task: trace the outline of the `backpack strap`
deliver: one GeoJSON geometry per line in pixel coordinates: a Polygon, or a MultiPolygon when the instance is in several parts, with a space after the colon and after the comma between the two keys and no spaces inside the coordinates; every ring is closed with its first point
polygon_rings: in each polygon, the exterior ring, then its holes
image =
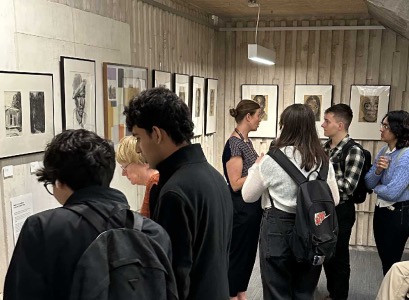
{"type": "Polygon", "coordinates": [[[300,185],[307,180],[307,179],[303,174],[290,160],[281,150],[278,149],[274,149],[267,152],[267,154],[275,160],[284,170],[297,184],[298,185],[300,185]]]}
{"type": "Polygon", "coordinates": [[[99,233],[106,231],[107,227],[107,223],[104,218],[97,213],[91,208],[88,206],[84,204],[81,204],[77,205],[66,205],[62,207],[69,210],[70,210],[81,216],[93,226],[99,233]]]}

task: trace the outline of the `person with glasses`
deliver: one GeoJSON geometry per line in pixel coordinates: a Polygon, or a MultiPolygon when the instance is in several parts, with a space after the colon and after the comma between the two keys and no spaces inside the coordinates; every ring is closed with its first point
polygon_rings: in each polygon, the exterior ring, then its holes
{"type": "Polygon", "coordinates": [[[247,176],[248,170],[255,162],[259,156],[255,150],[251,141],[248,137],[249,132],[257,130],[262,119],[262,108],[258,102],[251,100],[241,100],[235,108],[230,109],[230,114],[235,120],[236,126],[226,143],[222,155],[222,159],[224,174],[229,187],[234,210],[232,240],[230,249],[229,268],[229,286],[231,299],[246,300],[246,292],[256,258],[257,248],[262,211],[260,201],[248,204],[244,202],[241,190],[247,176]]]}
{"type": "Polygon", "coordinates": [[[409,235],[409,151],[407,151],[409,146],[409,113],[400,109],[399,111],[390,111],[384,117],[380,125],[381,140],[387,144],[379,152],[375,158],[372,167],[366,175],[365,180],[367,187],[373,189],[377,197],[377,201],[374,213],[373,228],[375,241],[379,256],[381,260],[384,276],[393,264],[400,261],[409,235]]]}
{"type": "Polygon", "coordinates": [[[145,193],[140,213],[146,217],[150,217],[149,201],[149,197],[152,186],[157,184],[159,180],[159,173],[156,169],[151,169],[141,153],[136,152],[136,147],[137,141],[135,137],[131,136],[127,136],[121,139],[116,154],[116,161],[120,164],[122,171],[122,176],[126,176],[132,185],[141,185],[146,186],[145,193]]]}
{"type": "MultiPolygon", "coordinates": [[[[4,289],[4,300],[24,300],[28,299],[39,300],[70,300],[70,293],[75,267],[82,254],[95,239],[101,233],[82,216],[70,209],[86,206],[98,215],[107,220],[116,212],[120,211],[124,214],[115,214],[119,221],[111,226],[120,228],[124,226],[125,212],[129,207],[127,199],[123,193],[109,187],[115,170],[115,151],[112,143],[100,137],[95,133],[84,129],[70,130],[57,134],[46,147],[43,162],[44,167],[37,171],[38,182],[43,182],[46,189],[63,207],[47,210],[28,217],[22,228],[6,275],[4,289]]],[[[166,253],[170,256],[170,241],[163,229],[156,231],[157,235],[167,236],[161,244],[166,253]]],[[[146,231],[149,224],[154,224],[150,219],[144,218],[142,232],[146,231]]]]}

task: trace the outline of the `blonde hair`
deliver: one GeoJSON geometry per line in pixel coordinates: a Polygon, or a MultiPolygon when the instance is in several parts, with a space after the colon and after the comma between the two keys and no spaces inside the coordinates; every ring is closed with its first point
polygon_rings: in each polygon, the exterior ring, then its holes
{"type": "Polygon", "coordinates": [[[137,141],[135,137],[133,136],[124,136],[120,141],[116,154],[116,159],[118,163],[123,164],[135,163],[138,164],[144,164],[148,163],[146,161],[140,153],[137,153],[136,148],[137,141]]]}

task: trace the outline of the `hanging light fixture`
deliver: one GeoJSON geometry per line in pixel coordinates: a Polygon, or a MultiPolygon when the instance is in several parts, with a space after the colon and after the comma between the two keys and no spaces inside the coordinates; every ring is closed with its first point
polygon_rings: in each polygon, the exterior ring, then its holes
{"type": "Polygon", "coordinates": [[[248,59],[249,59],[256,62],[268,65],[274,65],[275,63],[275,51],[271,49],[266,48],[257,44],[257,37],[259,20],[260,12],[260,4],[256,3],[256,0],[249,0],[248,5],[250,7],[258,7],[258,13],[256,26],[255,39],[255,44],[248,44],[248,59]]]}

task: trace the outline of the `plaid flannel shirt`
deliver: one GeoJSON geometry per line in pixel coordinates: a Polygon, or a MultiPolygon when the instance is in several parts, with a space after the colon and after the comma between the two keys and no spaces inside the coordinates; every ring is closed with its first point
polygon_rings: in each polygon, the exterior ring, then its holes
{"type": "Polygon", "coordinates": [[[346,135],[338,144],[337,146],[332,149],[330,148],[331,142],[331,138],[324,144],[324,148],[329,157],[334,169],[340,195],[340,203],[341,203],[349,199],[349,197],[353,192],[357,186],[364,163],[365,158],[362,150],[358,146],[353,146],[350,150],[345,160],[345,172],[342,172],[341,167],[340,161],[342,153],[342,149],[349,140],[349,135],[346,135]]]}

